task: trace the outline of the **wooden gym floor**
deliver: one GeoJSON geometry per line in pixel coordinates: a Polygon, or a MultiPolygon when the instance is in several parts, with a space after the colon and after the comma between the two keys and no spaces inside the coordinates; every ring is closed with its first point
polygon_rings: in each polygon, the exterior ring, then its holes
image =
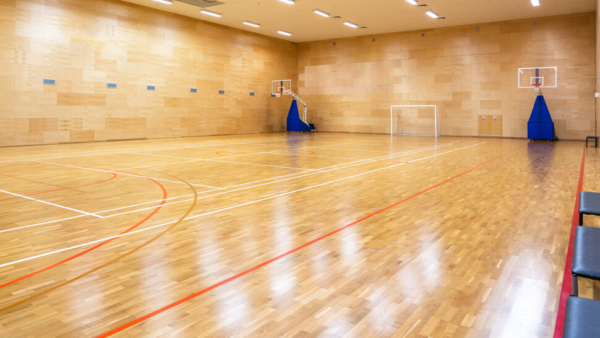
{"type": "MultiPolygon", "coordinates": [[[[307,337],[549,337],[553,332],[583,151],[583,142],[531,143],[521,139],[401,137],[354,134],[273,134],[2,148],[0,154],[0,337],[11,337],[307,337]]],[[[596,148],[588,148],[584,190],[598,190],[594,181],[600,164],[596,148]]],[[[581,292],[593,293],[592,285],[581,292]]]]}

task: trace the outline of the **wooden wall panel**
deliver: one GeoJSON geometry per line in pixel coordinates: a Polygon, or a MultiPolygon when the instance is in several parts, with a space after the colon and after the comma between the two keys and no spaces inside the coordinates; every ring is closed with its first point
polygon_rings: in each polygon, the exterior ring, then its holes
{"type": "Polygon", "coordinates": [[[298,44],[298,59],[299,93],[309,106],[309,119],[322,131],[390,133],[390,118],[376,113],[393,105],[436,104],[440,109],[442,135],[472,136],[479,135],[477,117],[481,115],[502,115],[504,124],[501,132],[503,137],[527,137],[527,121],[532,110],[536,94],[532,89],[517,89],[517,71],[518,67],[555,66],[559,68],[559,89],[544,89],[545,97],[556,125],[556,131],[560,139],[581,139],[594,134],[595,107],[594,92],[596,77],[595,54],[595,12],[570,15],[427,30],[303,43],[298,44]],[[360,107],[348,104],[360,101],[360,107]]]}
{"type": "Polygon", "coordinates": [[[0,4],[0,146],[69,142],[80,142],[140,138],[153,138],[280,131],[285,129],[284,121],[291,101],[290,97],[275,99],[270,97],[271,80],[283,78],[296,79],[296,44],[289,42],[156,10],[116,0],[2,0],[0,4]],[[42,78],[57,79],[56,86],[42,85],[42,78]],[[107,82],[118,83],[117,89],[107,89],[107,82]],[[146,85],[156,85],[156,91],[146,91],[146,85]],[[198,88],[198,93],[190,94],[190,88],[198,88]],[[219,95],[217,90],[226,90],[226,95],[219,95]],[[257,94],[253,97],[248,96],[251,91],[257,94]]]}

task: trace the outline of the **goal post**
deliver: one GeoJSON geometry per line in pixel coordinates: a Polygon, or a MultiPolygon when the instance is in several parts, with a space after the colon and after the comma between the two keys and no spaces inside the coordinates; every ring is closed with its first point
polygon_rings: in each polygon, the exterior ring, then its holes
{"type": "Polygon", "coordinates": [[[435,136],[441,136],[439,110],[436,105],[392,105],[390,111],[391,131],[391,135],[435,136]]]}

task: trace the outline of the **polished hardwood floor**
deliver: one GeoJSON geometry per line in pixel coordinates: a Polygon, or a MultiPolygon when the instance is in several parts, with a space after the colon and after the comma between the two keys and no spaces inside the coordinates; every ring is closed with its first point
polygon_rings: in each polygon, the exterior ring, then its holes
{"type": "MultiPolygon", "coordinates": [[[[549,337],[553,333],[584,142],[531,143],[521,139],[422,137],[330,133],[304,134],[269,134],[0,148],[0,337],[486,337],[549,337]]],[[[597,180],[600,158],[596,148],[588,148],[584,189],[599,191],[597,180]]],[[[582,294],[593,297],[595,286],[584,283],[582,294]]]]}

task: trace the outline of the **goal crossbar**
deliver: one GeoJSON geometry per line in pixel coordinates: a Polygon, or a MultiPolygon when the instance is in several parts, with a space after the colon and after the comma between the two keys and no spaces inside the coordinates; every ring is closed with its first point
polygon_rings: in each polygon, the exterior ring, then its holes
{"type": "Polygon", "coordinates": [[[441,136],[439,132],[438,125],[438,112],[437,105],[392,105],[390,109],[390,125],[391,129],[390,133],[392,137],[394,134],[394,115],[393,117],[394,108],[425,108],[429,107],[434,109],[434,134],[432,135],[421,135],[424,136],[441,136]]]}

